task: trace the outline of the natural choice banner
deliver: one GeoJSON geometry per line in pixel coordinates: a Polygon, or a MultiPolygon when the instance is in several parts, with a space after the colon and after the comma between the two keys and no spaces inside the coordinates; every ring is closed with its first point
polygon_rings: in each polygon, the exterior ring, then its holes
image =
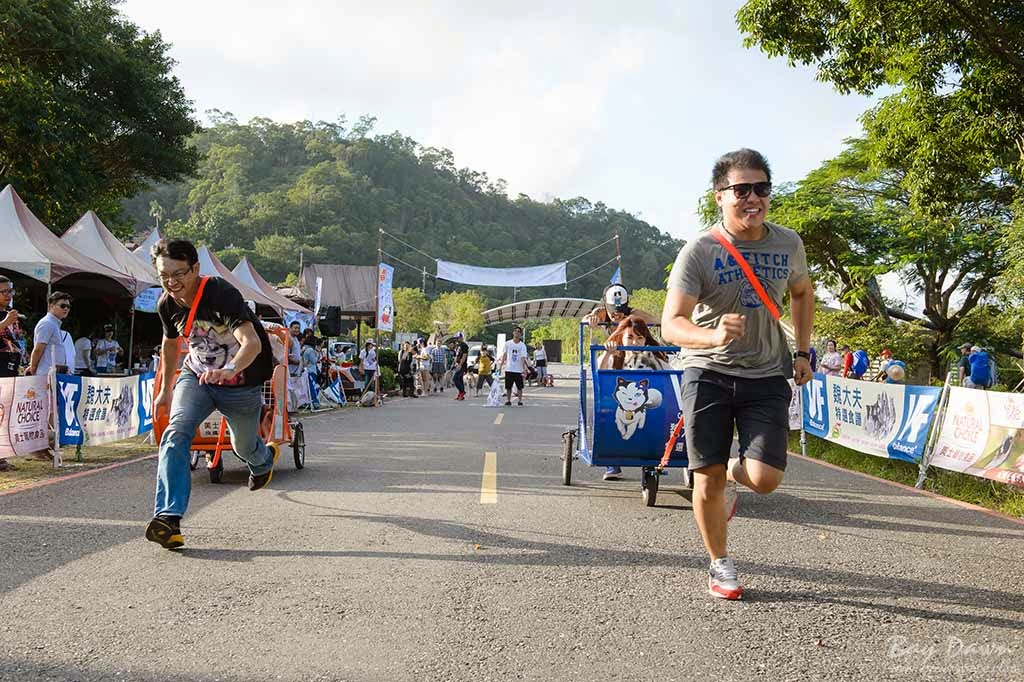
{"type": "Polygon", "coordinates": [[[950,391],[949,399],[931,464],[944,469],[971,474],[1024,488],[1024,395],[954,387],[950,391]]]}
{"type": "Polygon", "coordinates": [[[936,387],[889,384],[844,379],[815,373],[813,380],[804,385],[803,423],[807,433],[832,441],[857,451],[877,456],[914,462],[920,461],[927,439],[930,426],[940,399],[941,389],[936,387]]]}
{"type": "Polygon", "coordinates": [[[48,379],[47,375],[35,376],[0,378],[0,457],[5,458],[17,455],[25,455],[48,448],[48,437],[50,409],[51,402],[47,389],[48,379]]]}
{"type": "Polygon", "coordinates": [[[509,287],[532,287],[565,284],[567,280],[566,273],[567,262],[562,262],[533,267],[515,268],[487,268],[437,260],[437,278],[458,283],[480,286],[509,287]]]}
{"type": "Polygon", "coordinates": [[[98,378],[64,375],[57,375],[58,397],[59,436],[61,445],[100,444],[118,441],[149,432],[152,428],[152,397],[155,374],[151,373],[121,378],[98,378]]]}
{"type": "Polygon", "coordinates": [[[377,328],[381,331],[393,331],[394,311],[392,295],[392,287],[394,267],[386,264],[380,264],[378,275],[378,295],[377,328]]]}

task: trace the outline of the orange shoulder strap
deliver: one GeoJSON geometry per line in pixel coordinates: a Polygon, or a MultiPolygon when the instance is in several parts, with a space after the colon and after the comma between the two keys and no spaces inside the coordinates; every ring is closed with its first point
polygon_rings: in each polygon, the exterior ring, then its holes
{"type": "Polygon", "coordinates": [[[776,320],[780,320],[781,316],[779,310],[770,298],[748,262],[742,256],[736,248],[721,232],[717,226],[711,230],[711,233],[716,239],[729,253],[737,263],[765,306],[776,320]]]}
{"type": "Polygon", "coordinates": [[[199,286],[188,316],[184,330],[184,336],[186,340],[189,338],[199,304],[209,277],[201,277],[200,279],[199,286]]]}

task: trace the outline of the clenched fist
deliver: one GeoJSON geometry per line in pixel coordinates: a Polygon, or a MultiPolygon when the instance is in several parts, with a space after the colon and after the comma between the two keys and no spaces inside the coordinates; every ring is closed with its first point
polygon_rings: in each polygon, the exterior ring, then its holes
{"type": "Polygon", "coordinates": [[[726,345],[735,339],[740,338],[745,334],[745,324],[746,316],[740,314],[728,313],[722,315],[719,319],[718,325],[713,331],[712,339],[715,346],[722,346],[726,345]]]}

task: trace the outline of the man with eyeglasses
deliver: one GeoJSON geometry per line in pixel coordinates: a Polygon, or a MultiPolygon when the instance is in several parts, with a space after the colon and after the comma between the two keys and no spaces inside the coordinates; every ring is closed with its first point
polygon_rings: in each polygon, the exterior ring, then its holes
{"type": "Polygon", "coordinates": [[[60,291],[51,293],[48,299],[48,312],[35,326],[33,337],[33,348],[26,373],[28,375],[38,375],[47,374],[51,368],[56,367],[59,372],[66,372],[68,364],[65,345],[61,331],[61,325],[70,312],[72,299],[69,294],[60,291]]]}
{"type": "MultiPolygon", "coordinates": [[[[22,348],[21,344],[22,334],[19,322],[19,313],[11,307],[13,302],[14,290],[13,282],[5,276],[0,276],[0,315],[4,315],[0,321],[0,377],[16,377],[20,368],[22,357],[22,348]]],[[[9,471],[17,468],[4,458],[0,458],[0,471],[9,471]]]]}
{"type": "Polygon", "coordinates": [[[759,152],[743,149],[722,156],[713,167],[712,186],[722,219],[711,230],[685,245],[678,255],[669,278],[667,297],[662,319],[662,336],[680,347],[684,372],[681,394],[689,468],[694,476],[694,515],[710,558],[708,590],[713,597],[740,600],[743,593],[734,562],[727,552],[727,523],[736,511],[736,483],[762,494],[771,492],[783,481],[788,442],[789,377],[801,386],[812,378],[809,356],[814,307],[814,291],[808,275],[804,245],[797,232],[766,221],[772,187],[769,164],[759,152]],[[787,289],[790,293],[796,352],[793,357],[777,316],[787,289]],[[748,264],[759,287],[755,287],[722,239],[748,264]],[[738,433],[739,459],[730,459],[734,432],[738,433]]]}
{"type": "Polygon", "coordinates": [[[179,523],[187,508],[191,488],[190,449],[198,426],[216,409],[226,418],[233,451],[247,463],[250,472],[248,486],[252,492],[269,485],[280,447],[275,443],[265,443],[259,436],[263,383],[271,378],[273,367],[272,349],[266,332],[235,286],[218,277],[200,278],[196,246],[185,240],[162,240],[153,248],[152,257],[164,291],[157,306],[163,329],[161,352],[161,387],[154,400],[154,414],[168,412],[169,421],[160,442],[154,515],[146,530],[145,537],[167,549],[176,549],[185,545],[179,523]],[[187,355],[175,381],[181,336],[186,336],[187,355]]]}

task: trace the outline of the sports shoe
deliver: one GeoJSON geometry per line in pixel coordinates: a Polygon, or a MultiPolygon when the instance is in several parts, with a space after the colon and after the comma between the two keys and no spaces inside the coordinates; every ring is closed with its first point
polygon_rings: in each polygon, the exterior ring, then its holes
{"type": "Polygon", "coordinates": [[[511,401],[507,401],[503,404],[507,406],[511,406],[511,401]]]}
{"type": "Polygon", "coordinates": [[[708,590],[711,595],[717,598],[732,600],[742,599],[743,589],[738,580],[737,573],[733,560],[728,556],[712,561],[709,566],[708,590]]]}
{"type": "Polygon", "coordinates": [[[250,474],[248,481],[248,486],[250,491],[255,491],[265,487],[270,483],[273,473],[273,468],[280,454],[280,446],[276,443],[270,442],[266,444],[273,452],[273,460],[271,468],[266,473],[258,475],[250,474]]]}
{"type": "Polygon", "coordinates": [[[618,480],[618,479],[622,472],[620,467],[607,467],[605,472],[603,476],[603,480],[618,480]]]}
{"type": "Polygon", "coordinates": [[[521,407],[522,405],[523,407],[523,402],[522,400],[518,400],[517,405],[521,407]]]}
{"type": "Polygon", "coordinates": [[[161,545],[164,549],[178,549],[184,546],[184,539],[180,529],[180,517],[172,516],[155,516],[150,522],[145,532],[146,539],[161,545]]]}
{"type": "Polygon", "coordinates": [[[728,522],[735,516],[738,505],[738,497],[737,484],[733,481],[727,479],[724,491],[725,508],[728,522]]]}

